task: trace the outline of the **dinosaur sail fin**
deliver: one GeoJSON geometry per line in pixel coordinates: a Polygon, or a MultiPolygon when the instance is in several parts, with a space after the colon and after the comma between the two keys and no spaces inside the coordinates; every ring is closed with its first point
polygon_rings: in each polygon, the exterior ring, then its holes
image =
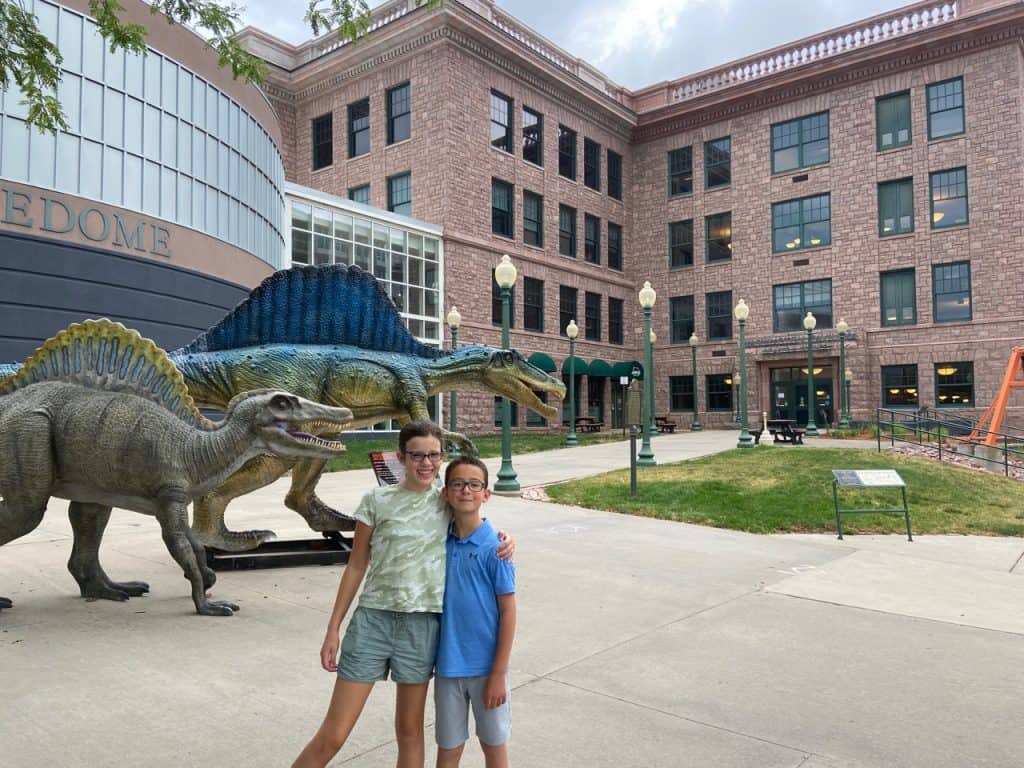
{"type": "Polygon", "coordinates": [[[43,343],[27,360],[17,373],[0,383],[0,396],[41,381],[63,381],[101,390],[129,392],[150,400],[166,408],[183,421],[193,426],[207,426],[211,423],[200,413],[188,391],[182,375],[163,350],[151,340],[144,338],[136,331],[107,319],[98,319],[72,324],[43,343]]]}
{"type": "Polygon", "coordinates": [[[268,344],[346,344],[368,349],[409,354],[420,357],[437,358],[439,351],[420,342],[409,332],[383,285],[371,274],[355,266],[326,265],[322,266],[301,266],[279,271],[267,278],[224,319],[179,351],[185,353],[193,353],[232,349],[268,344]]]}

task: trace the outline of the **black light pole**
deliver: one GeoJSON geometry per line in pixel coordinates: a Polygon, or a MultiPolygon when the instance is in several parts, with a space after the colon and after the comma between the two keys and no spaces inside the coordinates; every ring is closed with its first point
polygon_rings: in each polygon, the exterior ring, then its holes
{"type": "Polygon", "coordinates": [[[836,326],[840,339],[840,368],[838,380],[841,388],[842,400],[841,417],[838,424],[839,428],[850,428],[850,423],[848,393],[845,387],[846,375],[845,341],[847,332],[849,328],[848,324],[841,318],[836,326]]]}
{"type": "Polygon", "coordinates": [[[699,392],[698,383],[696,353],[699,339],[694,331],[689,338],[689,345],[691,346],[692,358],[693,386],[693,415],[691,425],[691,431],[702,431],[702,426],[699,419],[698,402],[698,396],[699,392]]]}
{"type": "Polygon", "coordinates": [[[575,362],[574,349],[575,341],[579,333],[579,329],[574,319],[571,319],[565,330],[566,334],[569,339],[569,380],[569,431],[566,440],[566,446],[571,447],[578,445],[577,436],[575,430],[576,411],[575,404],[575,362]]]}
{"type": "MultiPolygon", "coordinates": [[[[520,486],[511,458],[511,407],[509,399],[506,397],[502,399],[502,461],[493,490],[498,493],[515,494],[519,492],[520,486]]],[[[501,290],[502,304],[502,349],[510,349],[509,333],[511,320],[510,311],[511,290],[516,281],[517,271],[506,253],[495,270],[495,279],[501,290]]]]}
{"type": "MultiPolygon", "coordinates": [[[[451,334],[451,348],[453,352],[457,347],[457,336],[458,330],[461,324],[461,315],[454,304],[446,318],[451,334]]],[[[450,406],[449,431],[453,433],[457,432],[457,394],[454,388],[450,392],[450,406]]],[[[458,444],[452,442],[449,453],[450,458],[460,458],[461,454],[458,444]]]]}
{"type": "Polygon", "coordinates": [[[741,431],[738,443],[738,448],[749,448],[754,446],[753,438],[749,433],[747,406],[747,395],[745,343],[745,324],[749,314],[749,308],[741,298],[733,311],[739,325],[739,373],[737,385],[739,389],[740,401],[740,421],[741,431]]]}
{"type": "Polygon", "coordinates": [[[645,357],[645,377],[644,386],[645,412],[642,417],[643,437],[641,449],[638,455],[638,466],[654,466],[656,463],[650,442],[651,438],[651,421],[649,415],[653,408],[653,382],[652,378],[653,360],[653,354],[651,344],[651,319],[652,309],[656,300],[656,294],[649,281],[645,281],[643,288],[639,291],[639,301],[644,313],[645,325],[644,331],[645,357]]]}
{"type": "Polygon", "coordinates": [[[807,332],[808,342],[807,354],[808,358],[807,378],[808,384],[808,417],[805,436],[812,437],[819,436],[815,421],[816,396],[815,394],[813,360],[813,332],[816,326],[816,319],[811,312],[808,312],[803,321],[803,326],[807,332]]]}

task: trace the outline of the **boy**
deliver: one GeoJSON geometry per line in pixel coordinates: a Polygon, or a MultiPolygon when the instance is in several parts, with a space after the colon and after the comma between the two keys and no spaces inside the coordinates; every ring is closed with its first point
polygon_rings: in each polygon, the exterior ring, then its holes
{"type": "Polygon", "coordinates": [[[477,734],[485,757],[486,768],[508,768],[507,742],[511,731],[508,668],[516,621],[514,565],[496,557],[497,535],[488,521],[480,516],[481,505],[490,498],[487,467],[477,458],[458,458],[448,464],[442,496],[452,508],[453,521],[447,538],[446,582],[437,659],[435,684],[437,768],[457,768],[468,736],[468,709],[472,705],[477,734]]]}

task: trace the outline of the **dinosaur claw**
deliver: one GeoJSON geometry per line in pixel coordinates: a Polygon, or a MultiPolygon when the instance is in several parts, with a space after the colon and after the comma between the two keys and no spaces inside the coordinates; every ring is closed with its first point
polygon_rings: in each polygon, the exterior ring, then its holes
{"type": "Polygon", "coordinates": [[[312,530],[319,532],[344,531],[354,531],[356,520],[333,509],[314,496],[309,501],[306,512],[299,510],[312,530]]]}
{"type": "Polygon", "coordinates": [[[200,615],[219,616],[230,616],[240,610],[239,605],[225,601],[206,601],[203,605],[197,606],[197,611],[200,615]]]}
{"type": "Polygon", "coordinates": [[[115,590],[121,591],[128,596],[135,597],[140,596],[151,591],[148,583],[140,581],[129,581],[127,582],[112,582],[108,585],[115,590]]]}
{"type": "Polygon", "coordinates": [[[265,542],[276,538],[276,533],[271,530],[230,531],[224,530],[211,535],[198,535],[200,542],[206,547],[220,550],[226,552],[241,552],[255,549],[265,542]]]}

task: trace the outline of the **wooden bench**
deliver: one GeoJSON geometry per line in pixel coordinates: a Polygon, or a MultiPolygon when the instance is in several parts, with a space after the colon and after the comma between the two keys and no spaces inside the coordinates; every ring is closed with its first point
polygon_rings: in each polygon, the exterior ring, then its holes
{"type": "Polygon", "coordinates": [[[792,421],[784,420],[769,420],[767,424],[769,432],[773,437],[775,443],[803,444],[803,437],[806,430],[794,428],[792,421]]]}
{"type": "Polygon", "coordinates": [[[657,430],[661,433],[673,433],[678,423],[666,416],[655,416],[655,423],[657,430]]]}
{"type": "Polygon", "coordinates": [[[605,424],[592,417],[577,417],[575,428],[577,432],[590,433],[599,433],[605,424]]]}

